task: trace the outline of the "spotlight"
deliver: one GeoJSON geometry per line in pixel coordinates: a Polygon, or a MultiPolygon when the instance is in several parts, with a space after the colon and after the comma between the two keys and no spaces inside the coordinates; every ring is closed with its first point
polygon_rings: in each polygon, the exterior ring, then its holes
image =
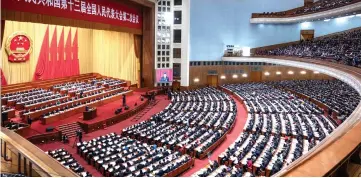
{"type": "Polygon", "coordinates": [[[226,79],[226,76],[223,75],[219,78],[223,79],[226,79]]]}
{"type": "Polygon", "coordinates": [[[276,75],[281,75],[282,74],[279,70],[278,72],[277,70],[276,75]]]}
{"type": "Polygon", "coordinates": [[[317,71],[312,72],[315,74],[319,74],[321,72],[317,71]]]}
{"type": "Polygon", "coordinates": [[[306,71],[301,71],[300,74],[304,75],[305,73],[306,75],[306,71]]]}
{"type": "Polygon", "coordinates": [[[271,74],[269,72],[265,72],[264,75],[269,76],[271,74]]]}
{"type": "Polygon", "coordinates": [[[231,77],[235,79],[238,78],[238,75],[235,74],[231,77]]]}
{"type": "Polygon", "coordinates": [[[194,81],[194,82],[198,83],[199,82],[199,78],[195,78],[194,81]]]}
{"type": "Polygon", "coordinates": [[[241,75],[243,76],[241,77],[243,77],[245,78],[249,76],[245,73],[241,75]]]}

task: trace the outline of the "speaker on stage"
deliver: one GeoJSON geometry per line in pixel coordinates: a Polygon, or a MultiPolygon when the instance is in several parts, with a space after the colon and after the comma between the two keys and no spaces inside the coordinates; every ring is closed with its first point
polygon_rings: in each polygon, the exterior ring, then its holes
{"type": "Polygon", "coordinates": [[[52,132],[54,129],[55,128],[51,126],[46,128],[46,132],[52,132]]]}

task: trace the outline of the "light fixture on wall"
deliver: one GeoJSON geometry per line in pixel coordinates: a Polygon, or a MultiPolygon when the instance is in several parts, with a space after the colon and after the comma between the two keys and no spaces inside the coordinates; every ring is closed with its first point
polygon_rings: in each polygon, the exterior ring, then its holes
{"type": "Polygon", "coordinates": [[[281,75],[282,74],[279,70],[278,72],[277,70],[276,75],[281,75]]]}
{"type": "Polygon", "coordinates": [[[242,75],[243,78],[245,78],[249,76],[245,73],[243,74],[242,75]]]}
{"type": "Polygon", "coordinates": [[[271,74],[269,72],[265,72],[264,74],[265,76],[269,76],[271,74]]]}
{"type": "Polygon", "coordinates": [[[326,19],[323,21],[327,22],[331,20],[330,19],[326,19]]]}
{"type": "Polygon", "coordinates": [[[295,73],[292,71],[288,71],[289,76],[290,75],[293,75],[295,73]]]}
{"type": "Polygon", "coordinates": [[[300,73],[301,75],[305,75],[306,73],[306,71],[301,71],[300,73]]]}
{"type": "Polygon", "coordinates": [[[195,78],[194,81],[196,83],[200,82],[199,81],[199,78],[195,78]]]}
{"type": "Polygon", "coordinates": [[[238,75],[235,74],[231,77],[235,79],[238,78],[238,75]]]}
{"type": "Polygon", "coordinates": [[[223,75],[219,78],[223,79],[226,79],[226,76],[223,75]]]}
{"type": "Polygon", "coordinates": [[[319,74],[321,72],[317,71],[312,72],[315,74],[319,74]]]}
{"type": "Polygon", "coordinates": [[[311,22],[309,22],[305,21],[307,22],[303,22],[302,21],[301,26],[302,29],[309,28],[311,26],[311,22]]]}

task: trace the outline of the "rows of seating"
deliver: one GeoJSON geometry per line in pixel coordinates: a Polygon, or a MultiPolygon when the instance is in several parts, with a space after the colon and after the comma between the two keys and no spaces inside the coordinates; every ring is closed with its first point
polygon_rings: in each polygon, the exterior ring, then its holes
{"type": "Polygon", "coordinates": [[[341,81],[337,80],[294,80],[290,81],[283,81],[270,83],[275,86],[290,89],[296,92],[301,93],[322,103],[323,103],[332,110],[338,113],[342,121],[348,117],[355,109],[360,101],[360,95],[356,92],[357,91],[345,83],[341,81]]]}
{"type": "Polygon", "coordinates": [[[45,153],[49,155],[55,159],[59,162],[64,166],[69,169],[70,169],[82,177],[92,177],[92,175],[84,169],[84,167],[79,164],[68,151],[62,148],[60,149],[50,151],[52,150],[50,150],[46,152],[45,153]]]}
{"type": "Polygon", "coordinates": [[[351,66],[360,67],[361,63],[361,32],[360,28],[350,32],[345,32],[330,36],[312,40],[301,41],[300,43],[289,45],[287,46],[269,50],[260,50],[256,51],[256,55],[284,56],[294,56],[307,58],[311,58],[321,60],[332,60],[336,62],[351,66]]]}
{"type": "Polygon", "coordinates": [[[105,176],[113,177],[140,176],[154,176],[158,177],[165,176],[178,169],[178,168],[191,161],[193,159],[188,155],[183,155],[179,152],[176,152],[166,148],[141,142],[137,140],[122,136],[114,133],[110,133],[93,139],[88,141],[78,142],[77,145],[77,151],[87,162],[87,163],[92,165],[105,176]]]}
{"type": "Polygon", "coordinates": [[[228,95],[214,88],[205,88],[191,91],[176,92],[172,93],[172,102],[161,112],[152,116],[149,120],[136,124],[124,129],[123,130],[122,135],[129,136],[151,143],[155,143],[161,145],[166,145],[172,149],[184,149],[184,152],[195,156],[199,158],[204,158],[207,154],[215,148],[215,144],[219,144],[225,137],[228,132],[234,125],[236,114],[236,104],[228,95]],[[197,107],[200,105],[204,107],[201,109],[197,107]]]}
{"type": "Polygon", "coordinates": [[[12,173],[0,173],[0,177],[24,177],[26,176],[22,174],[12,173]]]}
{"type": "Polygon", "coordinates": [[[95,78],[90,80],[92,84],[101,85],[108,85],[110,87],[117,85],[125,84],[126,82],[124,80],[109,78],[97,79],[95,78]]]}
{"type": "Polygon", "coordinates": [[[210,161],[209,164],[195,173],[190,176],[193,177],[242,177],[248,175],[246,174],[250,174],[250,175],[252,174],[248,172],[244,173],[242,169],[234,167],[224,166],[226,165],[221,165],[216,161],[210,161]]]}
{"type": "Polygon", "coordinates": [[[19,91],[10,93],[2,94],[1,96],[2,104],[7,104],[9,102],[16,103],[18,101],[24,101],[29,100],[31,99],[27,97],[29,97],[38,96],[36,95],[42,94],[48,91],[44,90],[46,89],[36,88],[34,89],[32,89],[23,91],[19,91]]]}
{"type": "Polygon", "coordinates": [[[257,18],[258,17],[268,18],[279,17],[288,17],[302,15],[320,12],[349,5],[357,2],[361,2],[358,0],[320,0],[312,4],[301,7],[287,11],[277,12],[270,12],[256,13],[257,18]]]}
{"type": "Polygon", "coordinates": [[[11,121],[7,123],[3,126],[6,128],[10,130],[17,131],[17,130],[30,126],[27,124],[15,122],[11,122],[11,121]]]}
{"type": "Polygon", "coordinates": [[[22,111],[20,115],[24,118],[28,118],[29,116],[31,119],[40,118],[38,117],[46,118],[54,115],[59,114],[68,110],[74,109],[78,107],[86,105],[103,100],[103,99],[119,95],[124,92],[123,88],[119,87],[113,87],[115,88],[110,88],[104,91],[96,91],[86,94],[82,97],[78,96],[73,97],[69,97],[62,99],[58,100],[54,103],[45,104],[37,108],[33,108],[29,110],[25,109],[27,110],[22,111]]]}
{"type": "Polygon", "coordinates": [[[303,100],[292,94],[274,87],[269,83],[247,83],[243,84],[235,84],[223,85],[223,87],[232,92],[240,98],[247,108],[248,116],[243,131],[233,144],[232,144],[219,156],[218,163],[228,166],[239,167],[258,176],[269,176],[274,174],[303,155],[333,132],[336,127],[324,114],[320,108],[307,100],[303,100]]]}

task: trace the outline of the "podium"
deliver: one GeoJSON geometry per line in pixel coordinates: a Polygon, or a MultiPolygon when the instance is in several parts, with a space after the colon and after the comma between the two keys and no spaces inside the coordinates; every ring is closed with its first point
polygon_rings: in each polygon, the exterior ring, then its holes
{"type": "Polygon", "coordinates": [[[95,118],[97,114],[97,108],[92,108],[87,111],[84,111],[83,114],[83,120],[91,120],[95,118]]]}

